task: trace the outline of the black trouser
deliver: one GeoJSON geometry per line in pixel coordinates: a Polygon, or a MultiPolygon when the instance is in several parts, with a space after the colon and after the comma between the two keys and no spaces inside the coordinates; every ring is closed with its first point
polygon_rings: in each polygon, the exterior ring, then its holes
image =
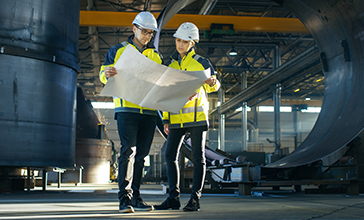
{"type": "Polygon", "coordinates": [[[140,187],[143,169],[144,167],[144,159],[149,153],[154,135],[156,124],[156,116],[150,115],[146,115],[134,113],[117,112],[116,116],[119,136],[121,143],[118,172],[118,180],[119,190],[118,195],[120,200],[126,193],[131,196],[138,197],[140,196],[140,187]]]}
{"type": "Polygon", "coordinates": [[[178,159],[180,150],[183,140],[185,134],[188,130],[190,132],[192,153],[192,161],[194,165],[193,172],[193,184],[191,198],[200,198],[205,178],[206,166],[205,152],[206,130],[207,130],[206,126],[198,126],[200,127],[195,127],[174,129],[170,129],[167,139],[165,154],[167,169],[167,173],[169,185],[169,191],[170,189],[169,197],[174,198],[178,197],[180,194],[180,186],[179,188],[180,177],[178,159]]]}

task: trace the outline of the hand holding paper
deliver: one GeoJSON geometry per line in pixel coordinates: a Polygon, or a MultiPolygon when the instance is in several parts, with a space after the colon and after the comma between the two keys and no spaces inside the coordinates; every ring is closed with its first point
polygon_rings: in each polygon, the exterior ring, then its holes
{"type": "Polygon", "coordinates": [[[105,77],[108,78],[112,77],[117,74],[115,67],[107,66],[109,67],[105,67],[104,71],[105,73],[105,77]]]}
{"type": "Polygon", "coordinates": [[[114,76],[114,80],[109,80],[102,91],[100,95],[105,96],[113,96],[121,98],[144,107],[166,111],[177,112],[182,108],[189,99],[192,93],[193,94],[204,84],[205,80],[210,79],[210,69],[202,71],[184,71],[178,70],[161,65],[154,62],[140,53],[131,46],[129,45],[114,66],[117,72],[114,76]]]}

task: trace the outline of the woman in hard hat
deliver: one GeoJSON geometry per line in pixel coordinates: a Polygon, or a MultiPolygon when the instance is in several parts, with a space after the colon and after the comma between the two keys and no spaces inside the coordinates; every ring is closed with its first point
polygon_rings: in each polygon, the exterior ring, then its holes
{"type": "MultiPolygon", "coordinates": [[[[153,210],[153,206],[146,204],[140,196],[140,187],[144,164],[144,159],[149,153],[155,130],[157,118],[157,111],[153,109],[145,108],[138,105],[119,98],[114,97],[115,109],[115,118],[117,121],[118,132],[121,143],[118,171],[118,180],[119,190],[118,194],[119,200],[119,211],[124,213],[131,212],[135,210],[143,210],[148,211],[153,210]]],[[[117,73],[114,67],[115,64],[128,45],[132,46],[141,53],[155,62],[161,64],[162,60],[161,56],[157,53],[153,45],[150,41],[154,33],[158,30],[157,26],[157,22],[154,16],[149,12],[141,12],[135,18],[133,22],[133,34],[129,36],[127,40],[110,48],[105,59],[105,63],[101,66],[100,75],[100,79],[102,83],[106,84],[108,78],[112,77],[117,73]]]]}
{"type": "Polygon", "coordinates": [[[168,67],[188,71],[195,71],[204,70],[210,68],[212,76],[206,80],[204,85],[200,87],[197,93],[192,95],[184,107],[178,113],[167,112],[163,112],[164,131],[168,134],[165,153],[169,186],[169,196],[162,204],[153,206],[158,210],[175,209],[179,209],[180,205],[179,170],[178,159],[181,146],[184,137],[187,132],[190,133],[192,149],[192,158],[194,166],[193,171],[193,180],[192,193],[189,201],[183,209],[185,211],[198,211],[200,207],[199,201],[204,183],[206,167],[205,150],[206,131],[208,130],[208,106],[207,93],[218,91],[220,84],[214,75],[214,71],[209,61],[205,58],[196,54],[194,48],[195,43],[199,42],[199,30],[194,24],[187,22],[181,25],[174,34],[177,51],[172,56],[172,60],[168,67]]]}

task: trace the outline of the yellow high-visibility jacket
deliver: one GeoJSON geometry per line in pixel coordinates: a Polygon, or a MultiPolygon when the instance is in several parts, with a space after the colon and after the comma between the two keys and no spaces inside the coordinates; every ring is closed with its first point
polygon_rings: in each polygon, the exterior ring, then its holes
{"type": "MultiPolygon", "coordinates": [[[[129,44],[133,46],[138,51],[137,47],[133,43],[132,38],[133,40],[134,35],[129,36],[127,41],[114,46],[110,48],[105,59],[105,63],[101,67],[99,77],[102,83],[106,84],[107,80],[104,71],[105,67],[110,66],[114,66],[117,61],[120,57],[123,52],[129,44]]],[[[142,107],[138,105],[120,98],[114,97],[113,99],[115,106],[115,113],[120,112],[132,112],[136,113],[153,115],[157,115],[157,111],[153,109],[142,107]]],[[[160,65],[162,62],[162,58],[151,43],[149,43],[140,52],[147,57],[160,65]]]]}
{"type": "MultiPolygon", "coordinates": [[[[207,93],[216,92],[220,87],[220,82],[217,80],[214,86],[212,86],[205,84],[198,89],[197,95],[193,100],[189,100],[181,110],[177,113],[167,112],[163,112],[163,120],[164,124],[169,124],[169,129],[178,128],[182,128],[199,126],[208,125],[208,106],[207,93]]],[[[207,59],[196,54],[193,48],[192,48],[185,57],[178,61],[178,53],[172,54],[172,60],[169,67],[182,70],[189,71],[200,71],[209,68],[211,69],[211,75],[215,77],[213,68],[210,63],[207,59]]]]}

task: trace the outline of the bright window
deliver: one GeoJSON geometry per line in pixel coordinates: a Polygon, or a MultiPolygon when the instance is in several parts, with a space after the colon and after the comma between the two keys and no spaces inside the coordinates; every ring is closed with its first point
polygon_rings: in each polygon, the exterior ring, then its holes
{"type": "Polygon", "coordinates": [[[114,109],[115,106],[113,102],[91,102],[91,105],[92,103],[93,108],[98,109],[114,109]]]}
{"type": "MultiPolygon", "coordinates": [[[[242,107],[240,107],[235,110],[236,111],[242,111],[242,107]]],[[[247,112],[251,111],[251,109],[248,105],[247,108],[247,112]]]]}
{"type": "Polygon", "coordinates": [[[258,106],[258,111],[261,112],[274,112],[274,107],[272,106],[258,106]]]}
{"type": "MultiPolygon", "coordinates": [[[[274,112],[274,106],[259,106],[258,109],[259,112],[274,112]]],[[[291,106],[281,106],[280,108],[280,112],[292,112],[292,110],[291,106]]]]}
{"type": "Polygon", "coordinates": [[[301,110],[301,112],[308,113],[320,113],[321,109],[321,107],[308,107],[307,110],[301,110]]]}

